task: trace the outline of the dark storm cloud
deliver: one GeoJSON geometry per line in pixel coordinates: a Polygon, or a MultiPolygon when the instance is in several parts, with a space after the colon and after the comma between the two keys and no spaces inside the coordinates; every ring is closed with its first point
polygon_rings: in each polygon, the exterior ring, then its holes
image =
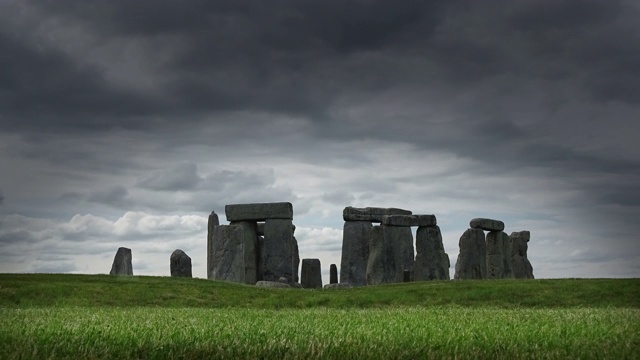
{"type": "Polygon", "coordinates": [[[138,180],[137,186],[151,190],[162,191],[169,191],[190,190],[195,188],[203,179],[198,175],[197,166],[195,163],[180,163],[168,169],[157,171],[145,176],[138,180]]]}

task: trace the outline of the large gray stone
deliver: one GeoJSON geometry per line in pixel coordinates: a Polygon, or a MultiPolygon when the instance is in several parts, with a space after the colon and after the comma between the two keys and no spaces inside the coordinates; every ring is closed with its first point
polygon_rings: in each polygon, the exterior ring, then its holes
{"type": "Polygon", "coordinates": [[[366,285],[366,277],[367,263],[369,255],[369,245],[371,234],[372,224],[368,221],[346,221],[344,224],[341,262],[340,273],[340,282],[348,282],[355,286],[362,286],[366,285]]]}
{"type": "Polygon", "coordinates": [[[482,229],[486,231],[504,231],[504,224],[502,221],[498,220],[483,218],[475,218],[470,221],[470,227],[476,229],[482,229]]]}
{"type": "Polygon", "coordinates": [[[213,252],[213,244],[212,239],[214,227],[219,225],[219,219],[217,214],[213,210],[208,218],[207,242],[207,278],[212,279],[213,260],[212,256],[213,252]]]}
{"type": "Polygon", "coordinates": [[[259,281],[263,280],[264,268],[264,257],[265,251],[264,249],[265,245],[264,236],[258,236],[257,258],[258,262],[257,269],[257,280],[259,281]]]}
{"type": "Polygon", "coordinates": [[[397,283],[403,281],[403,275],[405,270],[413,272],[413,236],[410,227],[398,227],[392,226],[381,225],[372,227],[372,235],[370,245],[370,251],[367,265],[366,278],[368,285],[377,285],[387,283],[397,283]]]}
{"type": "Polygon", "coordinates": [[[111,270],[109,275],[133,275],[132,264],[132,256],[131,249],[123,247],[119,247],[117,251],[113,261],[111,270]]]}
{"type": "Polygon", "coordinates": [[[532,266],[527,257],[528,243],[530,239],[530,231],[522,231],[520,232],[512,232],[510,236],[512,252],[512,266],[514,277],[517,279],[534,279],[533,270],[532,266]]]}
{"type": "Polygon", "coordinates": [[[293,219],[293,208],[291,203],[287,202],[281,202],[277,203],[264,203],[242,204],[231,204],[225,206],[225,213],[228,221],[238,221],[242,220],[261,221],[265,221],[268,219],[293,219]]]}
{"type": "Polygon", "coordinates": [[[213,245],[212,254],[212,260],[211,279],[241,283],[245,283],[244,244],[245,241],[243,229],[239,226],[225,225],[214,226],[212,241],[213,245]]]}
{"type": "Polygon", "coordinates": [[[490,231],[486,237],[487,261],[487,279],[505,279],[514,278],[512,270],[512,257],[511,242],[509,236],[502,231],[490,231]]]}
{"type": "Polygon", "coordinates": [[[257,225],[255,221],[232,221],[229,225],[238,226],[242,230],[244,242],[243,248],[245,275],[245,283],[247,284],[254,285],[258,280],[258,257],[259,253],[258,246],[257,225]]]}
{"type": "Polygon", "coordinates": [[[344,221],[365,221],[381,223],[384,219],[385,216],[392,215],[410,215],[413,213],[411,211],[395,208],[383,208],[371,207],[361,208],[349,207],[345,207],[343,211],[343,217],[344,221]]]}
{"type": "Polygon", "coordinates": [[[321,264],[319,259],[302,259],[301,281],[300,282],[303,288],[307,288],[314,289],[312,288],[322,289],[322,283],[321,264]]]}
{"type": "Polygon", "coordinates": [[[330,284],[338,283],[338,278],[337,267],[335,264],[331,264],[330,267],[330,284]]]}
{"type": "Polygon", "coordinates": [[[416,253],[414,271],[414,281],[445,280],[450,280],[449,270],[450,266],[450,260],[444,249],[441,232],[439,226],[431,226],[427,227],[418,227],[416,234],[416,253]]]}
{"type": "Polygon", "coordinates": [[[461,237],[459,243],[460,251],[456,262],[454,279],[485,279],[487,270],[486,259],[486,249],[485,236],[482,229],[475,229],[471,228],[466,230],[461,237]]]}
{"type": "Polygon", "coordinates": [[[271,288],[292,288],[289,284],[276,281],[258,281],[255,285],[256,287],[271,288]]]}
{"type": "Polygon", "coordinates": [[[262,267],[263,274],[262,278],[266,281],[276,281],[281,277],[286,278],[289,283],[295,282],[294,266],[295,256],[295,243],[293,240],[293,228],[291,219],[267,219],[265,222],[265,232],[262,258],[263,262],[262,267]]]}
{"type": "Polygon", "coordinates": [[[418,226],[435,226],[437,223],[435,215],[388,215],[383,218],[382,224],[389,226],[403,226],[407,227],[418,226]]]}
{"type": "MultiPolygon", "coordinates": [[[[299,282],[299,274],[300,262],[299,249],[297,240],[294,235],[293,237],[292,235],[293,247],[292,267],[293,271],[293,281],[295,282],[299,282]]],[[[293,225],[293,228],[295,232],[295,225],[293,225]]]]}
{"type": "Polygon", "coordinates": [[[177,249],[171,254],[170,259],[170,273],[172,277],[192,277],[192,264],[191,259],[183,250],[177,249]]]}

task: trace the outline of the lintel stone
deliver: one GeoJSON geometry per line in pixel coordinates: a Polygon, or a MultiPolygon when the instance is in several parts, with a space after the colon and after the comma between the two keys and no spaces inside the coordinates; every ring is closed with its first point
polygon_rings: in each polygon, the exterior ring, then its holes
{"type": "Polygon", "coordinates": [[[344,221],[367,221],[381,223],[383,222],[385,216],[394,215],[412,215],[411,211],[402,209],[394,208],[381,208],[375,207],[357,208],[348,206],[344,208],[343,213],[343,217],[344,221]]]}
{"type": "Polygon", "coordinates": [[[289,202],[280,202],[278,203],[261,203],[239,204],[231,204],[225,206],[225,213],[228,221],[239,221],[243,220],[260,221],[264,221],[267,219],[293,219],[293,205],[289,202]]]}
{"type": "Polygon", "coordinates": [[[389,226],[424,226],[426,227],[431,226],[435,226],[437,223],[435,215],[388,215],[383,218],[383,224],[389,226]]]}
{"type": "Polygon", "coordinates": [[[481,229],[487,231],[504,231],[504,223],[501,221],[492,219],[482,218],[475,218],[470,221],[470,227],[476,229],[481,229]]]}

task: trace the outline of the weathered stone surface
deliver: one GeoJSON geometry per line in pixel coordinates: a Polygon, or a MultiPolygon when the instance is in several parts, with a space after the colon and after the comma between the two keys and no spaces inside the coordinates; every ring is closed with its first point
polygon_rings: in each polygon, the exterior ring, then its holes
{"type": "Polygon", "coordinates": [[[287,202],[282,202],[278,203],[264,203],[242,204],[231,204],[225,206],[225,213],[228,221],[238,221],[242,220],[261,221],[265,221],[268,219],[293,219],[293,208],[291,203],[287,202]]]}
{"type": "Polygon", "coordinates": [[[244,244],[243,246],[245,277],[245,283],[247,284],[254,285],[258,280],[258,266],[259,258],[258,260],[259,251],[258,246],[257,225],[255,221],[231,221],[230,225],[239,227],[242,231],[244,244]]]}
{"type": "Polygon", "coordinates": [[[132,264],[132,256],[131,249],[123,247],[120,247],[116,252],[110,273],[110,275],[133,275],[132,264]]]}
{"type": "Polygon", "coordinates": [[[449,272],[450,264],[449,256],[445,253],[440,228],[437,226],[430,226],[428,227],[419,227],[416,233],[416,254],[414,267],[415,271],[414,277],[415,281],[445,280],[449,280],[450,276],[449,272]]]}
{"type": "Polygon", "coordinates": [[[270,281],[275,281],[281,277],[286,278],[290,283],[295,281],[294,269],[295,251],[295,243],[292,236],[293,232],[292,223],[291,219],[267,219],[265,222],[265,232],[262,257],[263,261],[263,280],[270,281]]]}
{"type": "Polygon", "coordinates": [[[476,229],[472,228],[466,230],[461,237],[459,243],[460,250],[455,268],[455,272],[454,279],[485,279],[487,270],[486,259],[486,246],[484,233],[482,229],[476,229]]]}
{"type": "Polygon", "coordinates": [[[242,228],[238,226],[226,225],[219,225],[214,227],[212,239],[213,246],[212,251],[212,260],[211,279],[218,280],[245,283],[244,245],[244,233],[242,228]]]}
{"type": "Polygon", "coordinates": [[[350,289],[354,287],[349,283],[331,283],[333,284],[328,284],[324,285],[323,289],[350,289]]]}
{"type": "Polygon", "coordinates": [[[315,288],[322,289],[322,283],[321,264],[319,259],[302,259],[301,281],[300,282],[303,288],[315,288]]]}
{"type": "Polygon", "coordinates": [[[212,256],[213,252],[213,244],[212,239],[213,231],[214,227],[219,225],[219,219],[217,214],[213,210],[208,218],[207,244],[207,278],[212,279],[213,260],[212,256]]]}
{"type": "Polygon", "coordinates": [[[435,226],[437,223],[435,215],[389,215],[384,217],[382,223],[388,226],[406,226],[410,227],[415,226],[435,226]]]}
{"type": "Polygon", "coordinates": [[[340,272],[340,282],[348,282],[355,286],[362,286],[366,285],[366,277],[367,263],[369,255],[369,243],[371,236],[372,223],[368,221],[346,221],[344,224],[343,233],[342,254],[340,272]]]}
{"type": "Polygon", "coordinates": [[[482,229],[486,231],[504,231],[504,224],[502,221],[484,218],[475,218],[470,221],[470,227],[476,229],[482,229]]]}
{"type": "Polygon", "coordinates": [[[256,287],[271,288],[289,288],[292,287],[288,284],[275,281],[258,281],[255,285],[256,287]]]}
{"type": "Polygon", "coordinates": [[[258,236],[264,236],[264,222],[258,222],[256,231],[258,236]]]}
{"type": "Polygon", "coordinates": [[[509,236],[502,231],[491,231],[486,235],[487,265],[487,279],[499,279],[514,278],[512,270],[512,257],[511,242],[509,236]]]}
{"type": "MultiPolygon", "coordinates": [[[[297,240],[294,235],[293,237],[292,235],[293,247],[293,253],[292,262],[293,276],[294,282],[299,282],[299,272],[300,262],[299,249],[297,240]]],[[[295,233],[295,225],[293,225],[293,230],[295,233]]]]}
{"type": "Polygon", "coordinates": [[[191,259],[183,250],[177,249],[171,254],[170,259],[170,273],[172,277],[192,277],[192,264],[191,259]]]}
{"type": "Polygon", "coordinates": [[[263,280],[264,268],[264,252],[265,254],[264,247],[265,245],[264,236],[258,236],[257,258],[258,262],[257,269],[257,280],[259,281],[263,280]]]}
{"type": "Polygon", "coordinates": [[[512,252],[512,268],[515,279],[534,279],[533,270],[532,266],[527,257],[528,243],[530,239],[530,231],[522,231],[520,232],[512,232],[510,236],[512,252]]]}
{"type": "Polygon", "coordinates": [[[368,207],[364,208],[346,207],[343,211],[343,217],[344,221],[365,221],[381,223],[385,216],[392,215],[410,215],[413,213],[407,210],[394,208],[386,208],[368,207]]]}
{"type": "Polygon", "coordinates": [[[370,245],[370,252],[367,266],[366,279],[368,285],[375,285],[387,283],[395,283],[403,281],[403,274],[405,270],[413,272],[413,263],[414,257],[412,228],[381,225],[373,227],[370,245]]]}
{"type": "Polygon", "coordinates": [[[331,264],[330,267],[330,284],[338,283],[338,278],[337,267],[335,264],[331,264]]]}

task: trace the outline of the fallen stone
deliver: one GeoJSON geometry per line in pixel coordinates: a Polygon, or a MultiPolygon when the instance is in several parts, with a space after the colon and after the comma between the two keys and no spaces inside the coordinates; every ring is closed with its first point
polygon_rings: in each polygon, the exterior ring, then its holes
{"type": "Polygon", "coordinates": [[[171,254],[170,259],[170,273],[172,277],[192,277],[192,264],[191,259],[183,250],[177,249],[171,254]]]}
{"type": "Polygon", "coordinates": [[[319,259],[303,259],[302,261],[301,278],[300,282],[303,288],[311,289],[315,288],[322,289],[322,283],[321,264],[319,259]]]}
{"type": "Polygon", "coordinates": [[[258,257],[259,251],[258,246],[257,225],[255,221],[234,221],[230,222],[230,226],[237,226],[242,230],[243,240],[243,253],[244,257],[245,279],[246,284],[254,285],[258,280],[258,264],[259,260],[258,257]]]}
{"type": "Polygon", "coordinates": [[[470,227],[476,229],[481,229],[487,231],[504,231],[504,224],[502,221],[484,218],[475,218],[470,221],[470,227]]]}
{"type": "Polygon", "coordinates": [[[262,265],[263,269],[262,279],[268,281],[277,281],[280,277],[284,277],[290,283],[295,281],[294,269],[295,251],[295,245],[293,238],[292,219],[267,219],[265,222],[265,233],[262,251],[262,265]]]}
{"type": "Polygon", "coordinates": [[[449,257],[444,250],[441,232],[439,226],[430,226],[428,227],[418,227],[416,234],[416,253],[414,269],[414,277],[415,281],[446,280],[450,279],[449,269],[450,265],[449,257]]]}
{"type": "Polygon", "coordinates": [[[211,278],[214,280],[228,281],[232,282],[245,283],[244,244],[244,235],[242,227],[231,225],[219,225],[214,227],[212,239],[213,246],[212,253],[212,261],[211,278]]]}
{"type": "Polygon", "coordinates": [[[217,214],[213,210],[208,218],[207,244],[207,278],[212,279],[213,259],[212,257],[213,251],[213,247],[212,239],[213,231],[214,227],[219,225],[219,219],[217,214]]]}
{"type": "Polygon", "coordinates": [[[256,287],[271,288],[289,288],[292,287],[288,284],[275,281],[258,281],[255,285],[256,287]]]}
{"type": "Polygon", "coordinates": [[[225,206],[225,213],[228,221],[238,221],[242,220],[261,221],[265,221],[268,219],[293,219],[293,208],[291,203],[287,202],[282,202],[278,203],[264,203],[242,204],[231,204],[225,206]]]}
{"type": "Polygon", "coordinates": [[[383,222],[385,216],[392,215],[410,215],[413,213],[411,211],[395,208],[383,208],[371,207],[361,208],[349,207],[345,207],[343,211],[343,217],[344,221],[364,221],[375,222],[379,223],[383,222]]]}
{"type": "Polygon", "coordinates": [[[487,263],[487,279],[503,279],[514,278],[512,267],[512,258],[511,242],[509,236],[502,231],[491,231],[486,235],[487,263]]]}
{"type": "Polygon", "coordinates": [[[328,284],[324,285],[323,289],[350,289],[354,287],[351,284],[347,283],[331,283],[333,284],[328,284]]]}
{"type": "Polygon", "coordinates": [[[348,282],[355,286],[362,286],[366,285],[366,277],[367,263],[369,255],[369,245],[371,234],[372,224],[368,221],[346,221],[344,224],[341,262],[340,273],[340,282],[348,282]]]}
{"type": "Polygon", "coordinates": [[[335,264],[331,264],[330,267],[330,284],[338,283],[338,278],[337,267],[335,264]]]}
{"type": "Polygon", "coordinates": [[[123,247],[119,247],[117,251],[113,261],[111,270],[109,275],[133,275],[132,266],[132,256],[131,249],[123,247]]]}
{"type": "Polygon", "coordinates": [[[530,231],[522,231],[520,232],[512,232],[510,236],[512,252],[512,258],[511,256],[513,274],[516,279],[534,279],[533,270],[532,266],[527,257],[528,245],[530,238],[530,231]]]}
{"type": "Polygon", "coordinates": [[[459,243],[460,251],[456,262],[454,279],[485,279],[487,270],[486,259],[486,246],[484,233],[482,229],[469,228],[465,231],[461,237],[459,243]]]}
{"type": "Polygon", "coordinates": [[[417,226],[435,226],[437,223],[435,215],[388,215],[383,218],[382,224],[389,226],[406,226],[410,227],[417,226]]]}

